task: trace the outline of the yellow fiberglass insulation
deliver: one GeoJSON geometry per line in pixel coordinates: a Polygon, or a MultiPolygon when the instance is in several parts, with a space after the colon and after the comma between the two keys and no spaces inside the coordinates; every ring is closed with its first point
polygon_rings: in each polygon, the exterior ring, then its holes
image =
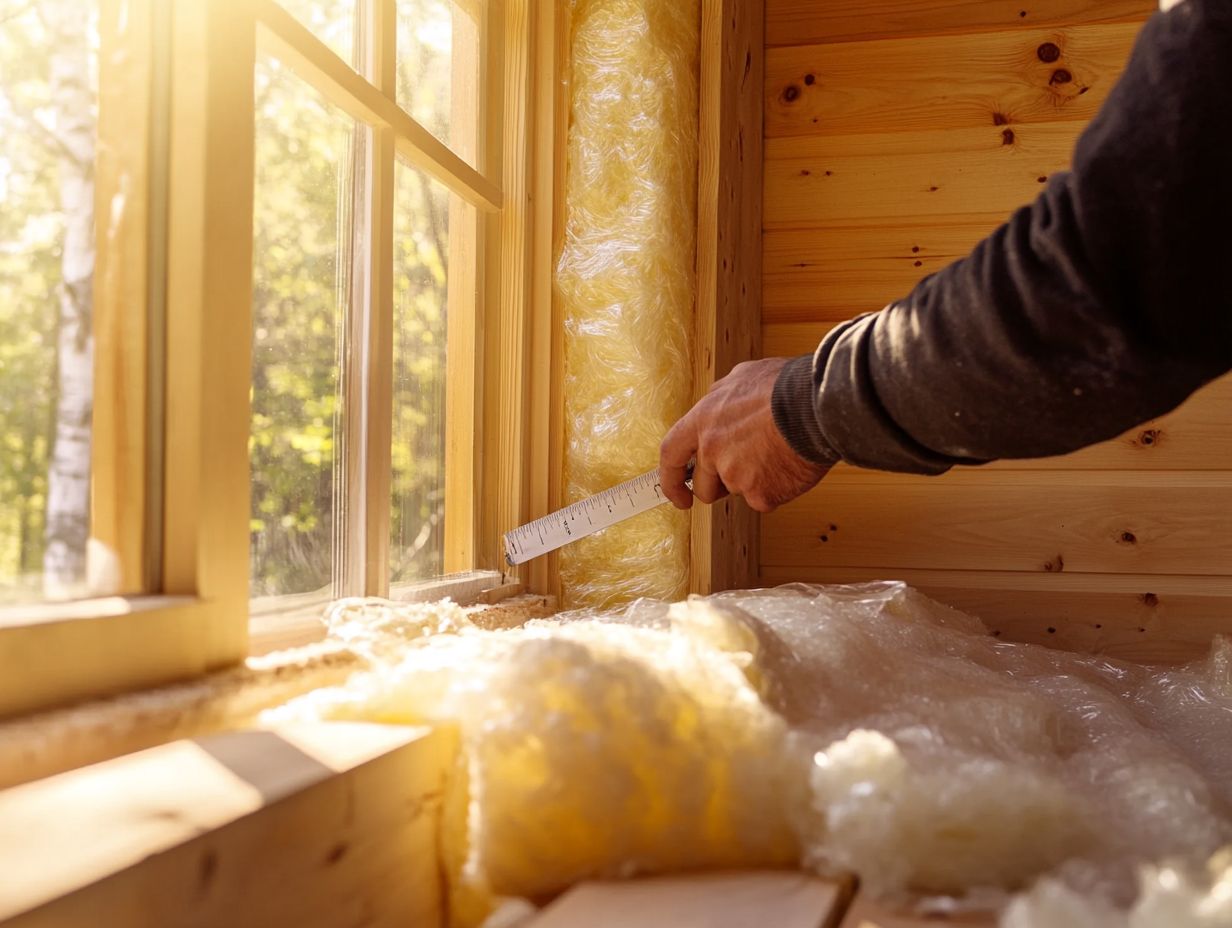
{"type": "MultiPolygon", "coordinates": [[[[570,100],[563,245],[557,261],[556,284],[564,325],[565,502],[597,493],[656,466],[660,440],[690,405],[692,377],[690,348],[695,288],[699,14],[699,0],[577,0],[572,4],[570,100]]],[[[565,604],[575,606],[627,601],[642,595],[673,599],[684,593],[688,569],[688,517],[665,506],[564,548],[559,558],[565,604]]]]}
{"type": "MultiPolygon", "coordinates": [[[[1196,866],[1232,840],[1232,643],[1219,641],[1208,663],[1158,669],[1001,641],[974,619],[931,601],[899,583],[850,587],[795,587],[720,594],[673,604],[640,601],[620,610],[566,615],[510,629],[482,630],[453,604],[342,603],[332,611],[331,631],[369,664],[343,686],[314,692],[274,711],[272,718],[335,718],[456,726],[460,735],[459,773],[450,782],[442,840],[454,925],[478,926],[502,897],[541,901],[582,879],[715,868],[797,866],[825,873],[857,873],[864,892],[887,900],[958,896],[1004,899],[1045,876],[1120,913],[1134,905],[1140,867],[1167,860],[1196,866]]],[[[1065,903],[1054,890],[1020,904],[1023,918],[1065,903]]],[[[1127,928],[1175,928],[1190,921],[1130,920],[1127,928]]],[[[1052,926],[1042,915],[1014,927],[1052,926]]]]}

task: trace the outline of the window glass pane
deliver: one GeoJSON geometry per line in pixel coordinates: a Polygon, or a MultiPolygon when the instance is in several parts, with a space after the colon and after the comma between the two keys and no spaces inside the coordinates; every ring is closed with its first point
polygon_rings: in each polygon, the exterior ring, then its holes
{"type": "Polygon", "coordinates": [[[89,528],[91,431],[93,376],[94,165],[97,116],[97,4],[81,2],[0,3],[0,359],[0,600],[0,604],[85,595],[89,528]]]}
{"type": "Polygon", "coordinates": [[[444,0],[397,0],[397,101],[407,112],[472,166],[477,166],[476,144],[478,123],[480,36],[478,17],[482,15],[478,4],[463,6],[444,0]]]}
{"type": "Polygon", "coordinates": [[[254,211],[254,276],[251,459],[251,592],[254,597],[325,590],[333,575],[335,521],[341,517],[336,501],[342,440],[341,361],[343,326],[351,296],[352,185],[356,182],[356,124],[275,59],[261,59],[256,70],[256,161],[254,211]]]}
{"type": "MultiPolygon", "coordinates": [[[[474,312],[474,238],[477,220],[473,209],[425,174],[399,160],[395,174],[394,299],[394,361],[392,445],[391,584],[429,579],[444,573],[445,505],[446,341],[449,317],[474,312]]],[[[469,444],[463,453],[473,453],[469,444]]]]}
{"type": "Polygon", "coordinates": [[[359,57],[356,45],[357,0],[278,0],[279,4],[299,20],[340,57],[347,63],[355,65],[359,57]]]}

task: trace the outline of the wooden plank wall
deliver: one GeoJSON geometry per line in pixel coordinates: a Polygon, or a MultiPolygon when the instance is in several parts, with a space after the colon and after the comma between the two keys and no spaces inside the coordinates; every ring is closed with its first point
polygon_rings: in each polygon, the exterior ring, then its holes
{"type": "MultiPolygon", "coordinates": [[[[1108,95],[1155,0],[768,0],[766,37],[763,283],[763,350],[767,356],[809,353],[830,325],[903,296],[919,278],[962,256],[1018,206],[1030,201],[1051,173],[1066,168],[1075,139],[1108,95]]],[[[931,479],[861,472],[840,467],[806,498],[762,520],[761,582],[901,579],[982,616],[1003,636],[1144,659],[1182,659],[1202,653],[1214,632],[1232,628],[1232,381],[1213,384],[1179,410],[1106,444],[1057,460],[1003,463],[931,479]]]]}

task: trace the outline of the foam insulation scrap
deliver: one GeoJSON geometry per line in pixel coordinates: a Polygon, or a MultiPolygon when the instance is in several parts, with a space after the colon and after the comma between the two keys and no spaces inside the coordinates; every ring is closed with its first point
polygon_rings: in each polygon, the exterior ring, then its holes
{"type": "MultiPolygon", "coordinates": [[[[700,4],[697,0],[574,0],[570,5],[569,119],[563,242],[557,260],[555,284],[564,326],[564,492],[566,504],[597,493],[655,467],[662,438],[691,404],[692,379],[691,340],[695,287],[698,85],[700,4]]],[[[662,507],[568,546],[559,556],[563,597],[569,607],[624,602],[643,595],[669,599],[684,595],[688,572],[688,516],[669,507],[662,507]]]]}
{"type": "Polygon", "coordinates": [[[1159,669],[996,640],[976,619],[935,603],[900,583],[844,587],[799,586],[719,595],[672,604],[643,600],[616,611],[572,613],[510,629],[481,630],[453,604],[369,608],[343,603],[331,617],[331,629],[369,662],[343,686],[317,691],[281,707],[270,718],[338,718],[458,726],[462,747],[444,840],[455,924],[478,925],[502,896],[542,900],[582,879],[712,868],[800,865],[822,873],[856,872],[865,891],[891,903],[942,899],[952,906],[1002,900],[1047,875],[1071,893],[1105,899],[1113,911],[1127,911],[1138,895],[1137,871],[1157,860],[1203,861],[1232,839],[1232,693],[1226,640],[1202,664],[1159,669]]]}

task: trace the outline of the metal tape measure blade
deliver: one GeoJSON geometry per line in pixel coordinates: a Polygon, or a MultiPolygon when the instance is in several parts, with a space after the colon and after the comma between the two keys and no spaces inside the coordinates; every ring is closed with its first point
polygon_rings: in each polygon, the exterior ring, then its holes
{"type": "Polygon", "coordinates": [[[630,517],[652,509],[667,501],[660,488],[659,471],[655,469],[504,534],[506,560],[510,566],[518,565],[611,526],[630,517]]]}

